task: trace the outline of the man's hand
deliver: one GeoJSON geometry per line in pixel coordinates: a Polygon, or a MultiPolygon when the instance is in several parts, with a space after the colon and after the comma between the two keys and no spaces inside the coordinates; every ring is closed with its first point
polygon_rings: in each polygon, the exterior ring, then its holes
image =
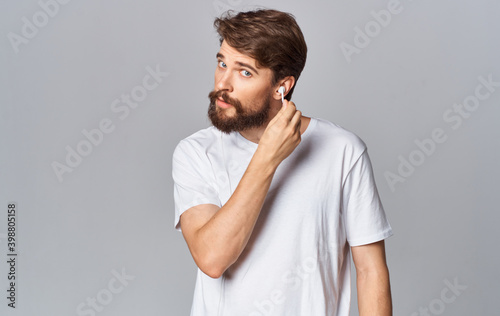
{"type": "Polygon", "coordinates": [[[297,110],[294,103],[285,99],[283,105],[277,114],[269,123],[262,136],[259,141],[259,145],[257,150],[256,155],[263,155],[263,157],[270,159],[269,163],[273,168],[277,168],[280,163],[291,154],[301,141],[301,135],[300,131],[301,123],[301,112],[297,110]]]}

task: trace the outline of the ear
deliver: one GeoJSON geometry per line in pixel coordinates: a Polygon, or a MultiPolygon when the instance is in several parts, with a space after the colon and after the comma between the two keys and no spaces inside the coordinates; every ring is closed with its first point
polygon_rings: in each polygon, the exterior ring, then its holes
{"type": "Polygon", "coordinates": [[[273,98],[276,100],[280,100],[281,102],[281,94],[278,89],[282,86],[286,88],[285,89],[284,96],[286,96],[295,84],[295,78],[292,76],[288,76],[278,81],[277,85],[274,87],[273,98]]]}

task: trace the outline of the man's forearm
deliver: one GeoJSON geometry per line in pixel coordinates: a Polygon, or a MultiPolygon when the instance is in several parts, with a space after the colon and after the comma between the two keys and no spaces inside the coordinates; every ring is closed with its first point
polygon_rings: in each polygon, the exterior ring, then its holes
{"type": "Polygon", "coordinates": [[[360,316],[392,316],[392,301],[390,287],[389,273],[387,268],[374,271],[358,272],[357,275],[357,282],[358,304],[359,312],[360,316]]]}
{"type": "Polygon", "coordinates": [[[277,166],[272,166],[269,164],[258,155],[254,155],[248,167],[233,194],[224,206],[218,210],[216,214],[202,227],[196,233],[196,240],[200,243],[196,248],[204,253],[199,254],[204,257],[206,262],[216,270],[215,276],[222,274],[229,266],[235,262],[245,247],[249,239],[259,215],[277,166]]]}

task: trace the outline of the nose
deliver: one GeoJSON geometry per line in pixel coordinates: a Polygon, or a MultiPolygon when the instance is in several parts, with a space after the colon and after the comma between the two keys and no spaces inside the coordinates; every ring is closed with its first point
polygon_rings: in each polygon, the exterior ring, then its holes
{"type": "Polygon", "coordinates": [[[219,90],[225,91],[232,92],[233,88],[232,83],[231,72],[226,70],[227,71],[217,71],[215,75],[215,79],[216,89],[219,90]]]}

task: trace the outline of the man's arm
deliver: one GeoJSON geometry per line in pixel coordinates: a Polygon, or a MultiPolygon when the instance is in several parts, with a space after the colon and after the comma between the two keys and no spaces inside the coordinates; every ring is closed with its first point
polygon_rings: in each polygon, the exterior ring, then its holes
{"type": "Polygon", "coordinates": [[[221,208],[211,204],[198,205],[189,209],[182,214],[180,220],[182,232],[197,266],[206,274],[213,278],[218,278],[224,273],[226,269],[236,261],[246,246],[257,220],[275,172],[278,166],[297,146],[300,142],[300,124],[301,112],[296,110],[293,102],[289,102],[287,106],[282,108],[268,125],[260,140],[256,151],[232,196],[221,208]]]}
{"type": "Polygon", "coordinates": [[[357,282],[358,304],[359,312],[360,316],[392,316],[392,303],[390,286],[389,273],[386,261],[384,240],[370,244],[352,247],[352,256],[356,268],[357,282]]]}

